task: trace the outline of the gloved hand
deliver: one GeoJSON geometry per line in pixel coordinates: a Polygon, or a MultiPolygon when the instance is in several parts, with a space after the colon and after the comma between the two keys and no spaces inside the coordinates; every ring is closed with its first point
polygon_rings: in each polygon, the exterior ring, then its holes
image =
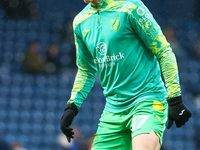
{"type": "Polygon", "coordinates": [[[78,109],[76,105],[73,103],[69,103],[68,105],[67,103],[66,109],[65,107],[64,113],[60,121],[60,127],[63,133],[66,135],[68,142],[71,142],[71,138],[75,138],[73,136],[74,134],[73,129],[69,127],[71,124],[74,118],[78,113],[78,109]]]}
{"type": "Polygon", "coordinates": [[[173,124],[174,120],[175,121],[176,127],[180,128],[183,125],[187,122],[192,115],[190,111],[187,109],[182,100],[182,97],[180,96],[176,97],[173,98],[169,99],[168,100],[169,109],[168,116],[168,122],[167,129],[170,129],[173,124]]]}

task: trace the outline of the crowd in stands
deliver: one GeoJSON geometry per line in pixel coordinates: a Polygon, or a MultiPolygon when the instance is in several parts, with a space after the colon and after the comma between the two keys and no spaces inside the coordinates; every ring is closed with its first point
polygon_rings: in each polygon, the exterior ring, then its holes
{"type": "Polygon", "coordinates": [[[19,19],[17,18],[24,19],[35,19],[39,18],[40,15],[38,7],[36,6],[32,0],[1,0],[1,4],[3,9],[5,9],[6,13],[6,16],[13,19],[19,19]]]}
{"type": "Polygon", "coordinates": [[[46,51],[45,56],[43,56],[40,54],[41,48],[39,41],[32,41],[28,47],[25,53],[23,63],[23,68],[24,72],[29,73],[35,74],[50,73],[59,73],[60,69],[61,69],[62,65],[59,58],[60,58],[59,55],[60,50],[59,49],[59,45],[55,43],[50,44],[47,50],[46,51]]]}

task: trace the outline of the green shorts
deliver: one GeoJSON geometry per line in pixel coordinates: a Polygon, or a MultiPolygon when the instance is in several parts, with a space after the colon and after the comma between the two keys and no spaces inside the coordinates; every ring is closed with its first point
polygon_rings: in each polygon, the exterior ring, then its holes
{"type": "Polygon", "coordinates": [[[139,103],[132,107],[132,108],[120,113],[112,113],[105,111],[102,113],[96,134],[95,135],[93,143],[92,150],[131,150],[132,148],[132,138],[136,136],[141,134],[148,133],[152,130],[157,134],[160,139],[160,143],[162,146],[162,139],[165,128],[165,126],[167,119],[168,110],[168,106],[167,102],[151,101],[145,101],[139,103]]]}

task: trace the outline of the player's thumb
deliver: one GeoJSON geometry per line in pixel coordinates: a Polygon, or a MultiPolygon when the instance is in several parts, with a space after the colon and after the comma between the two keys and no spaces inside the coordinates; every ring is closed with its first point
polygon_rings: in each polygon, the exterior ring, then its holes
{"type": "Polygon", "coordinates": [[[168,120],[167,129],[170,129],[173,124],[174,119],[173,121],[173,119],[170,119],[168,120]]]}

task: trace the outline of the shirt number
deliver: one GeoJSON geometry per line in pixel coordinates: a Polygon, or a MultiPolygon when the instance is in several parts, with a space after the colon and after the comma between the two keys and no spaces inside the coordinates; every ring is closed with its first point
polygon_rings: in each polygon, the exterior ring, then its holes
{"type": "Polygon", "coordinates": [[[149,117],[149,115],[138,115],[140,116],[135,116],[132,121],[132,131],[133,131],[142,127],[142,125],[146,122],[149,117]],[[138,123],[138,125],[135,124],[138,123]]]}

